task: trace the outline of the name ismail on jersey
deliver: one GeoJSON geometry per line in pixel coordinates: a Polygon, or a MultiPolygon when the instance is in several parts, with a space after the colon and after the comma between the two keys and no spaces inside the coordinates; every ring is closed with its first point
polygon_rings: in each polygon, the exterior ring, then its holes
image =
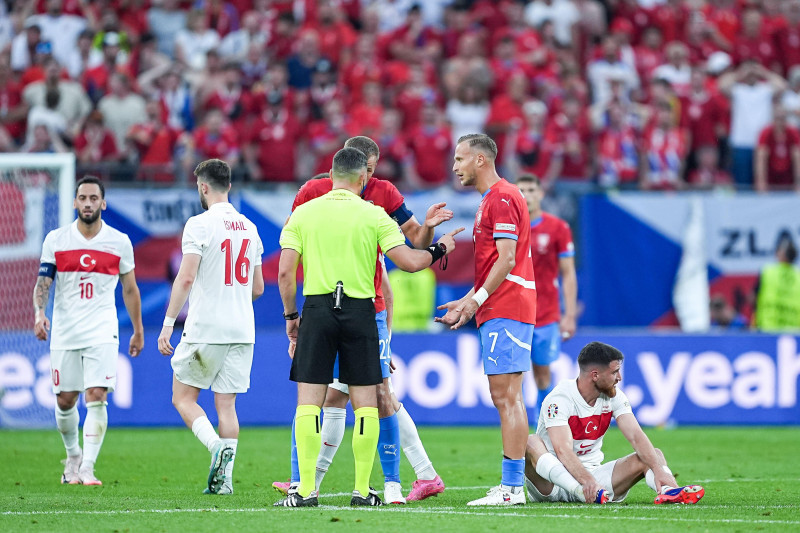
{"type": "Polygon", "coordinates": [[[234,221],[224,220],[224,223],[226,231],[243,231],[247,230],[247,227],[243,221],[234,221]]]}

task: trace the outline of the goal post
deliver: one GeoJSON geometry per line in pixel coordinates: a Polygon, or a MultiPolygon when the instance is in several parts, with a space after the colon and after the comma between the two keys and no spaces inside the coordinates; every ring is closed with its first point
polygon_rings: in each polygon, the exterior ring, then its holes
{"type": "Polygon", "coordinates": [[[43,240],[49,231],[71,223],[75,217],[73,203],[76,174],[74,154],[14,154],[0,154],[0,427],[32,427],[53,426],[54,397],[50,391],[49,366],[49,344],[37,340],[33,333],[33,314],[32,295],[36,279],[43,240]]]}

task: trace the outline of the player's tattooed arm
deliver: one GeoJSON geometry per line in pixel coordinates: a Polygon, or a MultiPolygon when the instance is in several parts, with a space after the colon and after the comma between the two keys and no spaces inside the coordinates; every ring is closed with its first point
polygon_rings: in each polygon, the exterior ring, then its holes
{"type": "Polygon", "coordinates": [[[43,312],[46,308],[49,298],[49,294],[53,279],[46,276],[38,276],[36,284],[34,289],[33,300],[35,313],[43,312]]]}
{"type": "Polygon", "coordinates": [[[41,340],[47,340],[47,335],[50,328],[50,324],[45,314],[47,303],[49,299],[49,293],[53,282],[53,278],[46,276],[38,276],[36,284],[34,288],[33,300],[35,315],[34,331],[37,338],[41,340]]]}

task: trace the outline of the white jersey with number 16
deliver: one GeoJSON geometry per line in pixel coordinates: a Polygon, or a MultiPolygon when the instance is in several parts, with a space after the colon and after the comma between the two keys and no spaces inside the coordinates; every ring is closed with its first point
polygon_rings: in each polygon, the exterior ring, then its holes
{"type": "Polygon", "coordinates": [[[244,216],[237,212],[230,203],[215,203],[204,213],[190,218],[186,223],[182,240],[182,254],[195,254],[201,256],[198,272],[189,296],[189,309],[182,340],[189,343],[220,344],[255,343],[254,317],[252,302],[252,285],[255,266],[261,265],[263,246],[254,224],[244,216]]]}

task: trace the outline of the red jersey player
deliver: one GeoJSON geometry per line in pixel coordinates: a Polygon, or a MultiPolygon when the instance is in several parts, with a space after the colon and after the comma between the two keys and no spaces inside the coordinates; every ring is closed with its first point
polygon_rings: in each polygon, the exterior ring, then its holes
{"type": "MultiPolygon", "coordinates": [[[[562,337],[565,341],[575,333],[576,324],[577,281],[574,262],[574,247],[569,226],[565,221],[542,211],[541,204],[544,194],[539,177],[524,174],[517,179],[517,185],[525,197],[531,222],[531,254],[534,272],[537,282],[537,302],[536,325],[532,347],[532,356],[534,377],[539,393],[539,398],[543,399],[552,389],[549,365],[559,358],[562,337]],[[564,314],[562,318],[560,310],[559,274],[563,280],[564,314]]],[[[537,402],[534,419],[538,414],[538,409],[541,403],[537,402]]]]}
{"type": "Polygon", "coordinates": [[[527,437],[527,416],[522,396],[523,372],[530,370],[531,345],[536,317],[536,294],[533,268],[530,256],[530,220],[524,198],[518,188],[500,177],[496,172],[497,145],[486,134],[470,134],[460,137],[455,151],[453,169],[463,186],[474,186],[483,196],[476,216],[473,233],[475,262],[475,286],[462,299],[442,305],[438,309],[447,309],[445,316],[435,319],[457,330],[474,316],[480,331],[484,371],[487,375],[492,398],[500,416],[503,440],[502,484],[489,490],[486,497],[468,503],[468,505],[513,505],[526,503],[523,489],[525,441],[527,437]]]}
{"type": "MultiPolygon", "coordinates": [[[[379,254],[375,278],[376,299],[375,304],[381,352],[383,383],[378,386],[378,403],[381,431],[379,438],[379,456],[385,476],[384,500],[388,503],[405,503],[399,479],[399,455],[396,451],[402,446],[418,477],[408,497],[409,501],[420,500],[444,491],[445,486],[433,467],[418,436],[415,424],[391,390],[389,384],[391,354],[390,347],[391,309],[387,309],[383,295],[384,284],[389,289],[381,254],[379,254]],[[400,442],[400,434],[409,436],[408,441],[400,442]]],[[[357,136],[347,140],[344,146],[358,149],[367,156],[367,174],[369,179],[361,194],[363,199],[383,208],[398,224],[403,232],[415,248],[424,248],[431,244],[436,226],[452,218],[453,212],[446,209],[444,203],[435,204],[428,209],[425,222],[421,225],[406,206],[402,195],[392,183],[372,177],[380,155],[378,145],[369,137],[357,136]]],[[[349,400],[348,387],[335,379],[328,389],[323,409],[324,414],[321,432],[323,443],[318,459],[316,485],[318,489],[344,436],[345,408],[349,400]]],[[[307,181],[297,193],[292,209],[332,191],[333,181],[328,178],[307,181]]],[[[294,458],[297,449],[292,441],[292,477],[290,483],[275,482],[272,486],[281,492],[292,490],[294,483],[300,481],[294,458]]],[[[338,377],[338,363],[333,375],[338,377]]]]}
{"type": "Polygon", "coordinates": [[[573,502],[602,503],[623,501],[632,487],[643,478],[648,486],[656,492],[655,504],[676,503],[695,504],[704,496],[704,488],[698,485],[679,486],[667,465],[663,452],[654,447],[634,416],[628,398],[616,386],[621,379],[620,371],[623,355],[617,348],[598,342],[591,342],[584,347],[578,357],[580,372],[577,379],[561,381],[546,398],[535,433],[528,438],[525,470],[526,486],[530,500],[540,502],[573,502]],[[604,458],[602,450],[603,438],[613,417],[619,429],[634,449],[634,453],[622,458],[601,464],[604,458]]]}

